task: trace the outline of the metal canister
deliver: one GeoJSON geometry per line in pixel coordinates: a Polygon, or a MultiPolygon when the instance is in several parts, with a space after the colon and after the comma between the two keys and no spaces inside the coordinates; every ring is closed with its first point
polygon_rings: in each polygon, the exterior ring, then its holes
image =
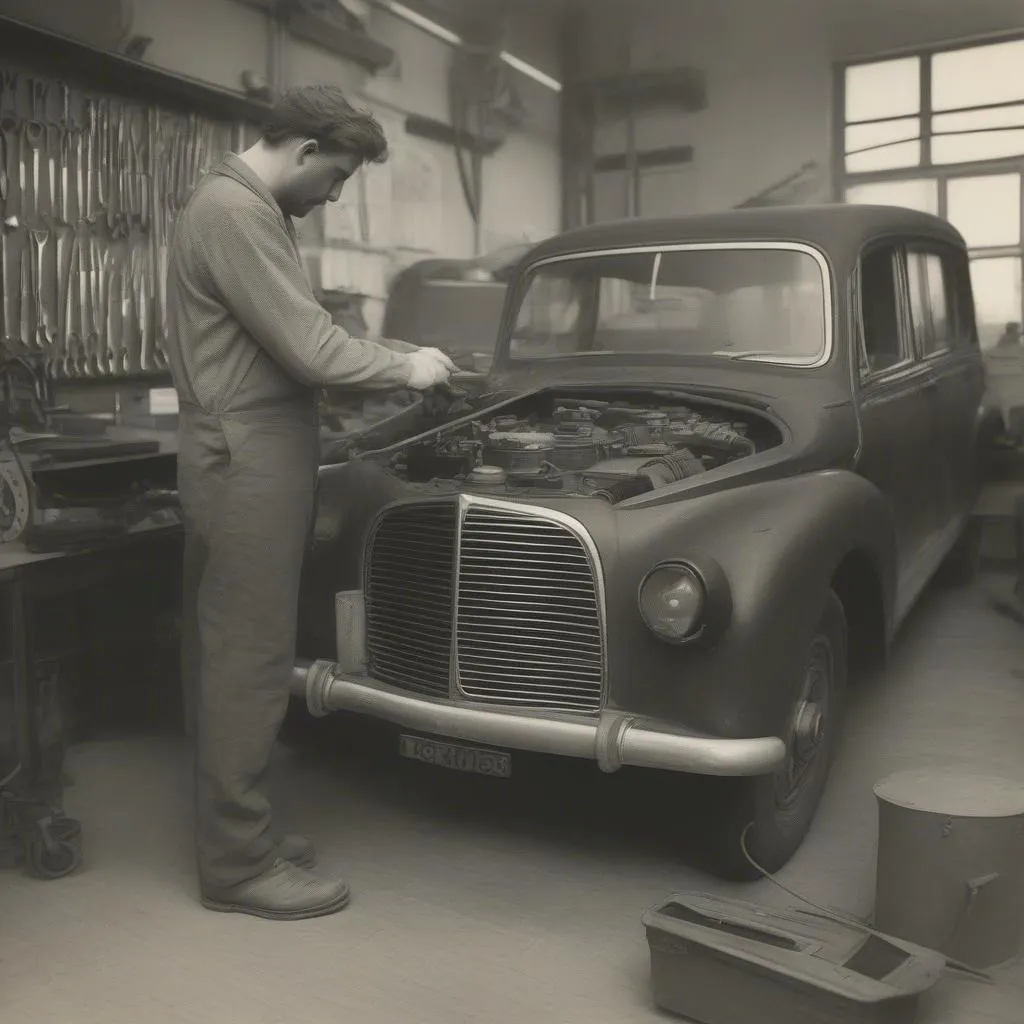
{"type": "Polygon", "coordinates": [[[981,970],[1006,962],[1019,954],[1024,916],[1024,786],[999,778],[925,770],[895,774],[874,787],[879,807],[879,832],[876,875],[875,927],[883,932],[935,950],[981,970]]]}
{"type": "Polygon", "coordinates": [[[508,478],[508,472],[502,467],[490,465],[480,465],[473,468],[468,478],[468,483],[477,488],[503,488],[508,478]]]}

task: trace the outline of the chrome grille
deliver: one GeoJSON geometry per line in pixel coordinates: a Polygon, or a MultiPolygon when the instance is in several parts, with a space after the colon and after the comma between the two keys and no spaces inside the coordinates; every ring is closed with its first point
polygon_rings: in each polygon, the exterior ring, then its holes
{"type": "Polygon", "coordinates": [[[458,507],[452,502],[397,505],[380,519],[368,545],[365,587],[367,656],[372,677],[401,689],[432,696],[448,696],[450,687],[451,642],[458,507]]]}
{"type": "Polygon", "coordinates": [[[464,498],[460,502],[420,503],[396,506],[383,513],[369,545],[366,578],[367,643],[371,676],[406,691],[444,697],[451,693],[451,636],[455,630],[457,691],[468,700],[542,710],[588,712],[600,710],[603,697],[604,669],[603,607],[595,561],[582,538],[559,517],[488,499],[464,498]]]}
{"type": "Polygon", "coordinates": [[[580,538],[561,522],[515,508],[473,502],[466,508],[461,529],[457,607],[457,676],[460,689],[470,699],[554,710],[592,711],[600,709],[603,685],[603,640],[599,599],[591,557],[580,538]]]}

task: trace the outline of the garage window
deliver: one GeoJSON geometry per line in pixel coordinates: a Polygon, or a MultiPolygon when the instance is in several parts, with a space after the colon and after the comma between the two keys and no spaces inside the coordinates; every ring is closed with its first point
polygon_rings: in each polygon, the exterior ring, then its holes
{"type": "Polygon", "coordinates": [[[993,346],[1009,322],[1024,320],[1024,73],[1024,37],[964,45],[936,47],[881,60],[864,60],[837,68],[837,90],[843,113],[837,124],[837,193],[847,202],[903,206],[946,217],[964,236],[971,258],[970,274],[982,348],[993,346]]]}

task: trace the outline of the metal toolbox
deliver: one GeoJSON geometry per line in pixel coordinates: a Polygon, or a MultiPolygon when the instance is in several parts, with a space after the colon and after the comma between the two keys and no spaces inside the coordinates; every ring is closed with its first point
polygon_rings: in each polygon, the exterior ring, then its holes
{"type": "Polygon", "coordinates": [[[817,915],[790,910],[774,910],[749,903],[700,894],[676,894],[643,916],[650,950],[654,998],[660,1007],[702,1024],[909,1024],[916,1019],[919,995],[936,983],[945,968],[944,956],[902,941],[879,937],[817,915]]]}

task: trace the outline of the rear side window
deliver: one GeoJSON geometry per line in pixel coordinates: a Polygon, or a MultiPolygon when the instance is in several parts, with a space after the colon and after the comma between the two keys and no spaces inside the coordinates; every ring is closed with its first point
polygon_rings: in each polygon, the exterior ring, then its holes
{"type": "Polygon", "coordinates": [[[906,361],[903,344],[898,284],[898,250],[890,246],[883,246],[865,253],[861,260],[860,275],[860,298],[866,372],[874,375],[906,361]]]}
{"type": "Polygon", "coordinates": [[[911,317],[919,351],[924,358],[976,345],[967,261],[963,254],[947,250],[915,249],[908,252],[907,259],[908,287],[911,317]]]}

